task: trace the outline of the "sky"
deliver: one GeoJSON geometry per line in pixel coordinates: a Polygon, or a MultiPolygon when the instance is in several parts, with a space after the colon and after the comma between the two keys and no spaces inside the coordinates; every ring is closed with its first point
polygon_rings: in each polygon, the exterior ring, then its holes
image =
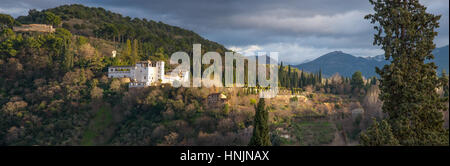
{"type": "MultiPolygon", "coordinates": [[[[286,64],[297,64],[312,60],[324,54],[334,51],[342,51],[357,56],[374,56],[384,54],[380,47],[372,45],[374,31],[373,26],[368,20],[362,19],[365,15],[373,13],[369,0],[238,0],[125,0],[0,0],[0,13],[10,14],[15,17],[27,14],[28,10],[33,9],[41,10],[67,4],[81,4],[93,7],[101,7],[126,16],[150,19],[191,30],[210,40],[215,41],[234,51],[243,52],[244,54],[262,51],[273,52],[279,52],[279,59],[286,64]]],[[[449,0],[421,0],[420,2],[426,6],[428,12],[441,15],[440,26],[435,42],[438,48],[449,44],[449,0]]]]}

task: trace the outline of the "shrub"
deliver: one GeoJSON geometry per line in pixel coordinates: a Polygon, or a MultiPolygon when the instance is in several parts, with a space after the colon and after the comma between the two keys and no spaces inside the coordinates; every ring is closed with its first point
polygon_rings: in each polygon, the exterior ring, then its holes
{"type": "Polygon", "coordinates": [[[250,99],[250,103],[251,105],[255,105],[256,103],[256,99],[250,99]]]}
{"type": "Polygon", "coordinates": [[[297,102],[298,101],[298,97],[296,96],[292,97],[290,99],[291,102],[297,102]]]}

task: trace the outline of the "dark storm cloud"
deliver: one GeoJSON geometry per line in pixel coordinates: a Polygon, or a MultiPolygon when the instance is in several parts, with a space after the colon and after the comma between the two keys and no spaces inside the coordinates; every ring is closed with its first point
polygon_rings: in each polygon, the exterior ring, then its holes
{"type": "MultiPolygon", "coordinates": [[[[220,43],[230,48],[243,51],[279,51],[281,60],[297,63],[307,59],[311,59],[329,51],[343,50],[359,56],[376,55],[382,53],[379,48],[372,46],[372,39],[374,31],[368,21],[363,19],[364,15],[372,12],[372,7],[367,0],[276,0],[166,0],[162,1],[146,0],[46,0],[39,1],[30,0],[1,0],[0,12],[11,14],[15,16],[22,15],[32,8],[43,9],[71,3],[78,3],[90,6],[102,7],[128,16],[151,19],[192,30],[209,39],[220,43]]],[[[428,0],[422,2],[429,8],[429,12],[436,14],[442,14],[441,26],[438,30],[439,35],[435,42],[440,46],[448,44],[448,0],[428,0]]]]}
{"type": "Polygon", "coordinates": [[[349,35],[354,34],[355,28],[358,33],[363,29],[359,27],[358,23],[364,21],[360,18],[353,18],[363,16],[361,10],[357,12],[351,12],[352,8],[356,9],[368,6],[367,2],[359,0],[350,0],[345,3],[334,0],[326,0],[300,1],[296,0],[286,1],[260,0],[256,1],[252,0],[235,1],[223,0],[191,0],[187,1],[171,0],[158,1],[146,0],[136,0],[132,1],[116,0],[98,0],[94,1],[88,0],[46,0],[42,1],[28,0],[6,0],[7,7],[26,8],[34,7],[40,9],[56,6],[67,3],[79,3],[86,4],[90,6],[101,6],[111,10],[123,12],[126,15],[143,18],[150,18],[194,30],[202,34],[209,34],[210,32],[242,31],[241,33],[249,31],[254,31],[253,35],[270,34],[283,36],[316,35],[338,35],[336,34],[349,35]],[[352,20],[360,20],[355,24],[352,20]],[[335,21],[344,21],[339,24],[335,21]],[[341,19],[349,19],[348,22],[341,19]],[[335,24],[330,26],[325,26],[328,24],[335,24]]]}

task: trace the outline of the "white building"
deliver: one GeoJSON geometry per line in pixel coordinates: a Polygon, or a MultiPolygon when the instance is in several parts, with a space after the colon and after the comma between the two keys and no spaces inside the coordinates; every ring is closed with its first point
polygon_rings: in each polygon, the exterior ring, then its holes
{"type": "Polygon", "coordinates": [[[183,82],[189,80],[189,73],[188,71],[180,73],[177,77],[173,77],[165,75],[164,66],[164,62],[162,61],[153,62],[149,61],[141,61],[137,62],[135,66],[113,66],[108,68],[108,78],[130,78],[130,82],[129,87],[140,87],[151,86],[157,83],[166,83],[173,84],[174,81],[178,81],[183,82]]]}

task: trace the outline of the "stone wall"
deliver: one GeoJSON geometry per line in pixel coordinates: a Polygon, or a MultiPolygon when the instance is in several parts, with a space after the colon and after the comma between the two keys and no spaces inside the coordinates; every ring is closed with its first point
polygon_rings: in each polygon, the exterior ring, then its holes
{"type": "Polygon", "coordinates": [[[41,32],[52,33],[56,30],[51,26],[53,25],[39,24],[29,24],[20,26],[16,27],[13,27],[13,31],[20,32],[41,32]]]}

